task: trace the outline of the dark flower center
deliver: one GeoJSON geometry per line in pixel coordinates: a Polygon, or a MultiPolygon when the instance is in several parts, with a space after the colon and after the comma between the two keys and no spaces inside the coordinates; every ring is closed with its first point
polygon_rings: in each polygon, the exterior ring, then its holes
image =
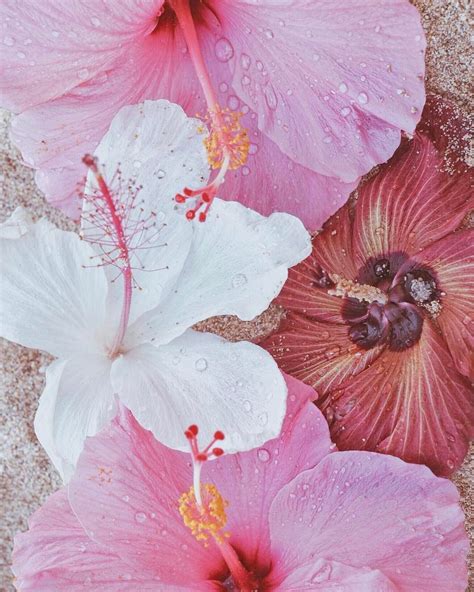
{"type": "MultiPolygon", "coordinates": [[[[425,313],[422,309],[431,313],[435,309],[434,304],[439,305],[439,291],[432,273],[425,269],[413,269],[400,277],[393,273],[389,259],[382,258],[372,263],[373,284],[378,286],[380,295],[376,301],[368,302],[349,294],[344,300],[342,315],[349,325],[349,339],[363,349],[368,350],[378,345],[386,344],[391,351],[404,351],[417,343],[421,336],[425,313]],[[383,285],[384,291],[379,290],[383,285]]],[[[324,277],[320,272],[320,280],[324,277]]]]}

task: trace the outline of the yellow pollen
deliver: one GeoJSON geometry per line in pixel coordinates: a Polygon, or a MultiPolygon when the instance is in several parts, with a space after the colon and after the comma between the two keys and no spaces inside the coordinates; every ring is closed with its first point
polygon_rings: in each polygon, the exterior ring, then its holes
{"type": "Polygon", "coordinates": [[[236,169],[243,165],[247,160],[250,144],[249,138],[246,130],[241,124],[240,119],[243,113],[237,112],[233,112],[226,108],[217,107],[215,110],[210,112],[204,119],[210,126],[211,130],[204,142],[207,152],[209,165],[214,169],[221,168],[226,154],[230,158],[228,167],[232,170],[236,169]]]}
{"type": "Polygon", "coordinates": [[[227,522],[227,518],[225,508],[229,505],[227,501],[223,499],[216,486],[212,484],[205,484],[201,486],[202,506],[197,505],[194,493],[194,487],[191,487],[188,492],[182,494],[179,499],[179,511],[183,519],[184,524],[190,529],[194,537],[199,541],[204,541],[205,546],[211,536],[219,543],[220,543],[231,534],[222,532],[227,522]]]}

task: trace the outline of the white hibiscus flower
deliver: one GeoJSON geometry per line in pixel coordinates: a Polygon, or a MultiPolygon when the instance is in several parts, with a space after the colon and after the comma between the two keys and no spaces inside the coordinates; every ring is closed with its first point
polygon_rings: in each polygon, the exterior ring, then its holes
{"type": "Polygon", "coordinates": [[[182,432],[191,424],[198,424],[203,442],[218,429],[227,435],[221,446],[228,452],[254,448],[279,434],[286,407],[286,385],[274,361],[262,348],[247,342],[231,343],[213,334],[196,332],[191,326],[214,315],[233,314],[248,321],[263,311],[280,290],[287,276],[287,269],[305,258],[311,249],[309,236],[298,219],[278,212],[267,218],[237,203],[214,200],[205,223],[187,220],[176,208],[175,195],[185,186],[200,186],[209,174],[199,121],[187,117],[180,107],[163,100],[122,108],[92,158],[87,159],[91,172],[81,220],[81,236],[60,230],[44,219],[34,224],[19,210],[0,230],[2,279],[0,298],[2,335],[12,341],[49,352],[58,358],[47,369],[46,382],[35,421],[36,434],[65,480],[70,476],[87,436],[95,435],[116,413],[117,398],[131,410],[139,422],[166,445],[183,450],[188,446],[182,432]]]}

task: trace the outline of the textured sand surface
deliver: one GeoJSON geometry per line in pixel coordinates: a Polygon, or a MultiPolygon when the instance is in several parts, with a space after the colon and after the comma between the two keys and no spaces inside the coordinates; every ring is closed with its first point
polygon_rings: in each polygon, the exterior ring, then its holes
{"type": "MultiPolygon", "coordinates": [[[[14,591],[9,567],[12,538],[17,531],[26,529],[28,516],[43,503],[47,496],[60,485],[59,479],[36,440],[33,428],[33,419],[44,381],[44,370],[51,360],[48,355],[5,342],[0,342],[1,377],[0,422],[1,435],[0,442],[0,513],[3,519],[0,546],[1,567],[0,578],[0,591],[14,591]]],[[[428,66],[428,88],[451,98],[467,113],[471,107],[469,95],[469,70],[473,64],[473,54],[469,44],[468,0],[418,0],[414,2],[420,9],[429,44],[427,56],[428,66]]],[[[7,134],[8,114],[0,111],[0,220],[4,219],[19,205],[27,206],[37,219],[44,215],[63,228],[72,228],[73,224],[46,204],[34,184],[32,172],[22,165],[19,154],[9,143],[7,134]]],[[[233,339],[256,339],[271,331],[278,324],[279,312],[273,308],[251,323],[243,323],[231,318],[222,318],[208,323],[206,327],[233,339]]],[[[474,450],[454,479],[461,493],[463,505],[467,516],[466,525],[472,536],[474,529],[474,450]]],[[[471,584],[474,591],[474,577],[471,584]]]]}

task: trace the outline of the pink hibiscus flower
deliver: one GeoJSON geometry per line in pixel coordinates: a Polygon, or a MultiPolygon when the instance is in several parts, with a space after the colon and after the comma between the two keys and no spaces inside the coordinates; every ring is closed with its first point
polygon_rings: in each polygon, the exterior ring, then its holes
{"type": "Polygon", "coordinates": [[[326,423],[320,411],[308,402],[313,390],[294,379],[288,378],[289,408],[281,436],[256,450],[220,458],[205,465],[207,484],[200,484],[199,475],[205,456],[197,450],[195,425],[187,434],[193,449],[196,488],[190,488],[192,466],[187,454],[166,448],[141,427],[124,407],[110,426],[88,441],[69,489],[56,492],[32,518],[28,533],[17,535],[13,563],[17,587],[24,592],[49,592],[94,590],[113,591],[220,591],[361,590],[365,592],[422,591],[463,591],[467,582],[466,554],[468,545],[456,488],[449,481],[435,477],[426,467],[407,464],[393,457],[365,452],[333,452],[326,423]]]}
{"type": "Polygon", "coordinates": [[[474,407],[471,384],[474,376],[474,229],[459,229],[474,204],[472,189],[473,175],[458,154],[466,148],[464,124],[449,105],[432,97],[427,104],[422,123],[412,141],[405,141],[392,159],[377,175],[360,188],[355,206],[345,205],[314,239],[312,255],[293,269],[278,301],[289,311],[279,330],[264,344],[285,371],[313,386],[321,396],[318,403],[330,423],[332,437],[340,449],[364,449],[393,454],[407,461],[426,464],[437,474],[447,476],[460,466],[473,433],[474,407]]]}
{"type": "Polygon", "coordinates": [[[424,104],[424,36],[417,10],[406,0],[352,0],[342,3],[319,0],[283,0],[278,2],[243,0],[124,0],[117,2],[43,0],[1,3],[0,10],[3,31],[1,92],[3,105],[20,114],[13,120],[12,137],[29,165],[37,169],[36,180],[49,199],[75,217],[78,213],[76,187],[84,172],[80,162],[85,153],[92,153],[120,107],[148,99],[167,98],[182,105],[189,115],[208,113],[215,136],[208,146],[211,165],[223,168],[204,198],[212,198],[228,169],[222,197],[237,199],[266,215],[278,209],[296,214],[310,227],[316,228],[344,203],[359,176],[390,157],[400,142],[400,130],[413,131],[424,104]],[[262,189],[257,198],[253,187],[262,189]]]}

